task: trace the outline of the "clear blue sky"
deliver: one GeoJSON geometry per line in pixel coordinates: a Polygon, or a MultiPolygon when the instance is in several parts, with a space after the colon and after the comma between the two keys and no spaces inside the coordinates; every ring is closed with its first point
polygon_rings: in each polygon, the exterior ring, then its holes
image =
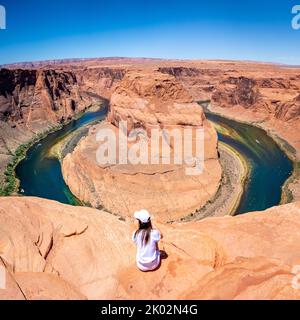
{"type": "Polygon", "coordinates": [[[0,4],[6,6],[7,16],[7,30],[0,30],[0,64],[4,63],[62,58],[99,57],[115,56],[208,59],[235,59],[282,62],[289,64],[300,64],[300,31],[293,30],[291,26],[291,9],[293,5],[300,4],[300,0],[229,0],[225,1],[215,0],[125,0],[121,1],[107,0],[66,0],[0,0],[0,4]]]}

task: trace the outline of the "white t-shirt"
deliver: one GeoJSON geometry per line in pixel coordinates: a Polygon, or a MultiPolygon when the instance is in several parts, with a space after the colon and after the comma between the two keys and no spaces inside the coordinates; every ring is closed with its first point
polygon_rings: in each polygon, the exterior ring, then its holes
{"type": "Polygon", "coordinates": [[[157,243],[161,238],[160,232],[157,230],[151,230],[151,233],[150,238],[147,244],[143,246],[142,239],[142,232],[139,232],[137,236],[135,238],[135,233],[133,233],[133,237],[132,238],[135,243],[137,247],[137,251],[136,260],[138,268],[143,271],[149,271],[153,270],[157,268],[160,262],[160,253],[158,249],[157,248],[157,243]]]}

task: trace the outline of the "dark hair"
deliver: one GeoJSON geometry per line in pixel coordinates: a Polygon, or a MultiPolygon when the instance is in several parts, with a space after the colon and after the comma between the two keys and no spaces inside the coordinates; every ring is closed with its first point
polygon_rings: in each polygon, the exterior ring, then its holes
{"type": "Polygon", "coordinates": [[[142,240],[142,244],[145,246],[149,242],[152,229],[153,229],[151,221],[151,219],[149,219],[148,222],[144,223],[139,220],[139,228],[135,233],[134,238],[135,238],[141,233],[142,240]]]}

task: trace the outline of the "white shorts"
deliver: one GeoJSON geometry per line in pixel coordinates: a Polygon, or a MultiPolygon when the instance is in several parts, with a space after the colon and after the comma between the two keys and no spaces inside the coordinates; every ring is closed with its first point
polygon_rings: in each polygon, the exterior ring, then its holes
{"type": "Polygon", "coordinates": [[[144,263],[139,262],[141,261],[137,261],[137,265],[140,270],[144,272],[148,271],[152,271],[156,269],[159,266],[160,262],[160,252],[158,252],[158,253],[155,260],[150,262],[144,263]]]}

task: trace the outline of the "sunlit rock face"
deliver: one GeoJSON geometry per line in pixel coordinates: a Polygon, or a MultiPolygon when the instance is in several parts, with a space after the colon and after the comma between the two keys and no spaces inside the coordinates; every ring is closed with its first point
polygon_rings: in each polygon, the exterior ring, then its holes
{"type": "Polygon", "coordinates": [[[109,114],[106,122],[91,128],[87,137],[81,141],[73,153],[68,155],[63,162],[63,171],[64,177],[72,192],[79,198],[95,207],[103,207],[112,212],[124,216],[131,216],[134,211],[144,207],[164,221],[172,221],[187,216],[207,203],[217,192],[221,178],[221,168],[218,160],[217,147],[217,135],[214,129],[206,119],[201,106],[195,102],[184,86],[177,81],[174,76],[151,70],[128,72],[117,86],[111,97],[109,114]],[[141,134],[145,143],[136,153],[139,162],[134,163],[129,159],[128,163],[121,163],[119,151],[116,156],[117,162],[109,165],[99,164],[96,159],[97,152],[101,143],[97,142],[97,136],[101,130],[109,130],[115,134],[117,150],[119,146],[124,147],[124,143],[118,141],[121,135],[129,138],[134,131],[137,136],[136,140],[125,142],[129,154],[141,139],[141,134]],[[197,163],[185,163],[184,148],[184,143],[190,143],[192,157],[197,158],[202,138],[203,151],[199,158],[203,159],[204,168],[201,172],[190,174],[188,169],[197,171],[197,163]],[[152,141],[154,129],[162,136],[157,149],[152,141]],[[166,163],[162,145],[163,141],[170,150],[170,161],[166,163]],[[173,130],[177,130],[182,148],[180,149],[172,136],[173,130]],[[155,154],[158,163],[153,163],[151,155],[155,154]],[[181,156],[181,163],[175,162],[175,156],[181,156]],[[191,134],[184,140],[186,130],[190,130],[191,134]],[[141,155],[146,149],[146,156],[141,160],[141,155]],[[165,132],[170,135],[170,139],[166,138],[165,132]],[[121,125],[126,121],[126,129],[121,125]]]}
{"type": "MultiPolygon", "coordinates": [[[[262,97],[260,94],[258,85],[256,80],[248,78],[242,76],[237,78],[231,77],[223,81],[216,90],[212,93],[212,103],[219,105],[225,108],[227,107],[229,108],[233,106],[240,106],[246,109],[250,108],[265,108],[262,97]]],[[[261,110],[264,112],[265,110],[261,110]]]]}
{"type": "Polygon", "coordinates": [[[56,123],[71,116],[75,113],[83,110],[89,101],[83,96],[81,96],[76,77],[73,72],[63,71],[50,69],[48,70],[26,70],[18,69],[16,70],[0,69],[0,120],[15,123],[21,124],[34,128],[42,124],[46,124],[51,122],[56,123]]]}
{"type": "Polygon", "coordinates": [[[122,221],[109,213],[91,208],[74,207],[43,199],[27,197],[0,198],[0,270],[4,268],[6,275],[6,290],[0,290],[0,299],[300,299],[300,293],[296,267],[300,265],[300,202],[270,209],[264,212],[251,213],[235,217],[210,218],[187,223],[161,224],[154,219],[154,224],[158,226],[164,236],[158,247],[169,255],[163,260],[159,269],[155,272],[143,273],[137,269],[135,259],[135,246],[131,239],[134,228],[132,220],[122,221]]]}
{"type": "Polygon", "coordinates": [[[158,124],[162,126],[168,125],[179,126],[202,126],[205,118],[202,108],[195,102],[187,90],[173,76],[154,71],[132,71],[127,73],[112,95],[110,103],[110,111],[108,119],[111,123],[117,126],[120,120],[129,120],[133,126],[139,124],[145,127],[158,124]]]}
{"type": "Polygon", "coordinates": [[[17,149],[19,145],[27,142],[33,138],[35,134],[41,133],[66,121],[70,120],[74,115],[86,110],[89,106],[100,103],[102,97],[108,98],[110,96],[112,89],[123,76],[125,72],[121,69],[107,68],[98,68],[94,69],[82,68],[56,68],[55,62],[49,62],[49,65],[42,67],[25,65],[27,69],[16,66],[8,68],[4,68],[0,69],[0,180],[0,187],[6,178],[3,174],[7,165],[12,160],[12,153],[17,149]]]}
{"type": "Polygon", "coordinates": [[[285,103],[279,105],[276,110],[276,115],[275,113],[276,118],[285,121],[298,120],[299,122],[300,118],[300,94],[299,94],[292,100],[285,103]]]}

